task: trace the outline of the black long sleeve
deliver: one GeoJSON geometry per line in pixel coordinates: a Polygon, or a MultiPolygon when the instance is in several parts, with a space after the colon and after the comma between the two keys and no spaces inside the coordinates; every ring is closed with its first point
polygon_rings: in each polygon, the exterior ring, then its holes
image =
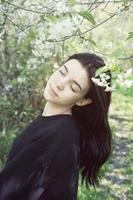
{"type": "Polygon", "coordinates": [[[0,200],[58,200],[77,200],[78,179],[79,171],[78,172],[79,156],[79,133],[74,121],[72,117],[67,115],[58,115],[46,117],[39,115],[18,137],[13,144],[9,154],[7,162],[4,168],[0,174],[0,200]]]}

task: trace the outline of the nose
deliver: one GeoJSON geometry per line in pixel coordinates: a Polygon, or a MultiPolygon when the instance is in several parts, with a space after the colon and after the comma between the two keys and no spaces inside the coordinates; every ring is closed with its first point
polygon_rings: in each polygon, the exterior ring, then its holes
{"type": "Polygon", "coordinates": [[[60,90],[64,90],[62,89],[64,88],[62,84],[57,84],[57,88],[60,90]]]}
{"type": "Polygon", "coordinates": [[[66,82],[66,79],[63,79],[59,81],[58,82],[56,85],[56,86],[59,90],[63,90],[65,86],[66,82]]]}

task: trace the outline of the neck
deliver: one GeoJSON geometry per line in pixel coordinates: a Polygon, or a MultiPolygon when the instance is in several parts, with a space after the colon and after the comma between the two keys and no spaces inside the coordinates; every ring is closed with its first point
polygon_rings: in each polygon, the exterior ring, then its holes
{"type": "Polygon", "coordinates": [[[64,107],[61,106],[50,102],[46,102],[42,115],[45,116],[53,115],[60,114],[68,114],[72,115],[71,108],[70,107],[66,108],[66,106],[64,107]]]}

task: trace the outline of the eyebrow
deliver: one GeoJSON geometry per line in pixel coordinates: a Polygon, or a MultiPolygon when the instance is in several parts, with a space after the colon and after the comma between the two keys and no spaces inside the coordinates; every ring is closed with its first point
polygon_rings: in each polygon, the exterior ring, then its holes
{"type": "MultiPolygon", "coordinates": [[[[82,89],[82,88],[78,83],[77,81],[73,80],[72,80],[80,89],[81,91],[82,89]]],[[[69,71],[65,64],[62,66],[64,66],[67,72],[68,74],[69,72],[69,71]]]]}

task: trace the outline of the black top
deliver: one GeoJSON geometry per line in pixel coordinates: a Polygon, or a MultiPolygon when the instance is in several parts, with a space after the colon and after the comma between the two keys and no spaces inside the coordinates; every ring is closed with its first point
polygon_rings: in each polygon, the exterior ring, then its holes
{"type": "Polygon", "coordinates": [[[0,200],[77,200],[78,185],[79,173],[79,162],[80,140],[79,142],[80,134],[79,129],[72,115],[66,114],[60,114],[48,116],[43,116],[40,114],[16,137],[13,143],[11,148],[5,165],[0,174],[0,200]]]}

